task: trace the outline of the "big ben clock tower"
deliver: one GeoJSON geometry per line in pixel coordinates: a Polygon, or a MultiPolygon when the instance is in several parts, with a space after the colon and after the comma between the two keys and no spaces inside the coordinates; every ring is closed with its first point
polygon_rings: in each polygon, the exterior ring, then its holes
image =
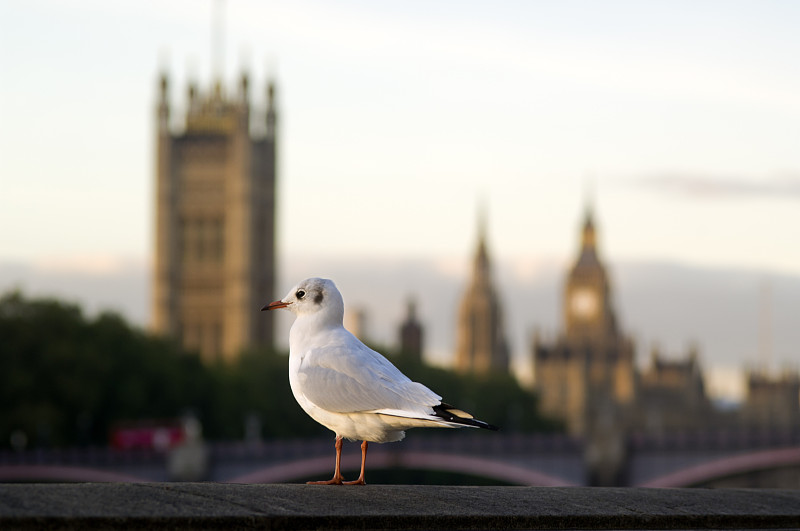
{"type": "Polygon", "coordinates": [[[597,255],[595,229],[591,210],[587,209],[582,231],[581,246],[578,258],[570,272],[565,285],[563,308],[566,338],[569,343],[577,347],[584,345],[599,345],[615,340],[617,335],[616,322],[610,300],[609,287],[606,272],[597,255]]]}
{"type": "Polygon", "coordinates": [[[632,343],[620,333],[612,303],[610,284],[605,268],[598,255],[594,217],[591,209],[587,207],[581,233],[580,246],[577,258],[567,274],[564,285],[562,314],[563,329],[554,342],[546,343],[535,337],[533,348],[536,386],[539,391],[543,413],[565,420],[568,431],[574,435],[582,436],[596,428],[591,424],[598,418],[613,418],[615,423],[623,421],[628,407],[633,403],[635,384],[632,343]]]}

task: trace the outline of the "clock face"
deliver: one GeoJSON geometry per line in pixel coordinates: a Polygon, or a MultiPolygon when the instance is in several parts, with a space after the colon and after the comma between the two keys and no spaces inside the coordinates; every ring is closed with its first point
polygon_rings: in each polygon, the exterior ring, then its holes
{"type": "Polygon", "coordinates": [[[580,288],[575,290],[571,296],[570,303],[570,307],[573,314],[580,318],[589,318],[593,316],[598,312],[599,304],[597,296],[595,292],[589,289],[584,288],[580,288]]]}

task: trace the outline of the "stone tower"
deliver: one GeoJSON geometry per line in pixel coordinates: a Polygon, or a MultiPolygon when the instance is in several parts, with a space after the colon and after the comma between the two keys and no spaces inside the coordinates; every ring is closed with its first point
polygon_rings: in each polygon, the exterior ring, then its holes
{"type": "Polygon", "coordinates": [[[276,120],[274,86],[270,83],[266,91],[266,108],[259,115],[250,108],[248,76],[242,75],[236,97],[226,97],[219,81],[208,94],[200,94],[194,84],[189,85],[185,119],[176,129],[171,126],[167,75],[162,73],[157,113],[155,188],[155,254],[153,274],[152,325],[155,331],[178,339],[185,348],[198,351],[206,361],[221,358],[230,359],[247,347],[273,345],[272,316],[259,311],[260,305],[272,299],[275,273],[275,226],[276,120]]]}
{"type": "Polygon", "coordinates": [[[635,395],[635,373],[633,347],[631,341],[623,336],[619,330],[612,302],[610,285],[605,268],[598,255],[594,220],[591,209],[587,208],[581,234],[581,243],[577,258],[568,273],[563,292],[563,330],[554,343],[547,344],[535,338],[533,348],[536,382],[543,412],[565,421],[569,432],[576,435],[584,435],[595,428],[593,424],[601,423],[618,427],[624,422],[635,395]]]}
{"type": "Polygon", "coordinates": [[[587,209],[581,236],[581,244],[577,260],[570,271],[565,286],[563,312],[563,319],[567,341],[574,345],[591,345],[595,346],[616,342],[618,333],[615,315],[611,303],[608,280],[605,269],[597,255],[595,227],[591,210],[587,209]]]}
{"type": "Polygon", "coordinates": [[[509,372],[509,350],[504,334],[502,310],[497,292],[492,282],[490,263],[486,244],[485,223],[482,218],[479,224],[478,244],[473,264],[472,277],[459,309],[457,327],[456,356],[456,369],[461,372],[484,375],[490,372],[509,372]]]}
{"type": "Polygon", "coordinates": [[[410,298],[408,302],[408,310],[407,317],[401,325],[399,330],[401,354],[417,361],[422,361],[423,337],[423,329],[416,316],[416,299],[410,298]]]}

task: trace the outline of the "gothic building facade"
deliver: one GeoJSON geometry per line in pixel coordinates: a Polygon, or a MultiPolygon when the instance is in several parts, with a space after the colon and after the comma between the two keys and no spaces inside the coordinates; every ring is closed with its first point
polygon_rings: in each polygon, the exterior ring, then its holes
{"type": "Polygon", "coordinates": [[[156,332],[176,338],[187,349],[198,351],[205,360],[234,357],[245,347],[272,346],[272,316],[258,311],[261,303],[272,300],[275,272],[275,237],[276,117],[273,84],[266,88],[266,111],[257,116],[251,108],[247,75],[242,75],[237,96],[227,98],[219,81],[208,94],[201,95],[194,84],[189,85],[185,119],[175,128],[171,118],[167,75],[161,75],[157,117],[155,187],[155,243],[152,302],[152,327],[156,332]]]}
{"type": "Polygon", "coordinates": [[[498,293],[491,279],[491,267],[486,243],[485,222],[480,220],[478,243],[473,263],[472,276],[459,308],[458,315],[456,345],[456,368],[459,372],[485,375],[491,372],[507,373],[509,369],[509,348],[504,334],[503,315],[498,293]]]}
{"type": "Polygon", "coordinates": [[[750,426],[765,427],[779,427],[785,429],[800,426],[800,375],[796,370],[786,370],[774,375],[766,370],[748,370],[745,375],[746,381],[746,395],[741,414],[743,424],[750,426]]]}
{"type": "Polygon", "coordinates": [[[706,393],[704,380],[697,347],[691,346],[684,357],[667,357],[656,347],[652,348],[649,366],[639,373],[637,392],[636,408],[632,422],[634,430],[657,434],[669,433],[677,430],[706,428],[712,420],[718,423],[721,419],[712,419],[714,412],[710,401],[706,393]]]}

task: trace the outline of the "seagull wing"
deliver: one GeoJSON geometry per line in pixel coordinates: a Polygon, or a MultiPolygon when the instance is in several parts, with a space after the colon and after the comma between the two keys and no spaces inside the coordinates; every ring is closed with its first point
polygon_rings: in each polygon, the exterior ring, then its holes
{"type": "Polygon", "coordinates": [[[352,340],[330,344],[309,350],[300,365],[298,374],[304,396],[319,407],[329,411],[342,413],[361,412],[379,412],[383,410],[392,410],[393,414],[405,413],[409,416],[429,418],[433,412],[432,408],[441,403],[441,397],[423,385],[412,381],[380,354],[368,348],[351,335],[352,340]]]}

